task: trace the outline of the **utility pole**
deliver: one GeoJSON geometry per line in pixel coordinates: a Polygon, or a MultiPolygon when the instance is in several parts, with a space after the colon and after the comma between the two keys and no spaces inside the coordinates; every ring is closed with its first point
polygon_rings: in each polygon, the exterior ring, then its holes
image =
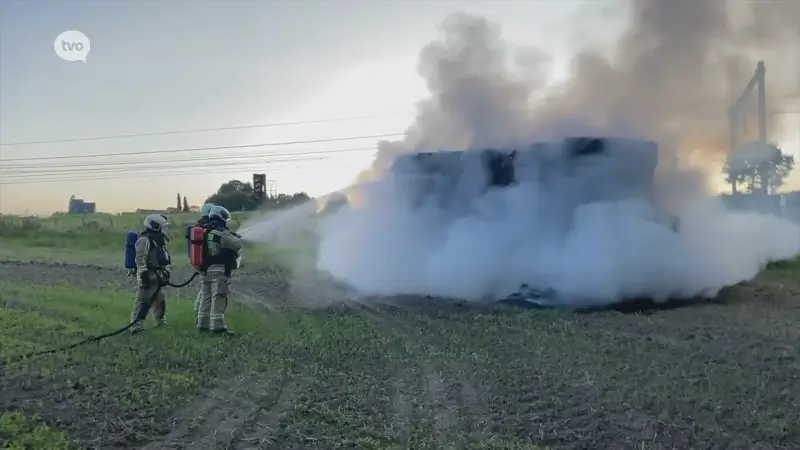
{"type": "MultiPolygon", "coordinates": [[[[766,145],[768,140],[767,131],[767,122],[765,76],[766,69],[763,61],[758,61],[754,74],[741,94],[728,110],[729,124],[729,154],[732,154],[740,149],[740,127],[743,123],[744,115],[743,113],[755,90],[756,91],[757,103],[759,142],[766,145]]],[[[768,181],[762,178],[762,190],[767,194],[769,190],[768,181]]],[[[732,179],[732,193],[736,195],[737,191],[736,180],[732,179]]]]}

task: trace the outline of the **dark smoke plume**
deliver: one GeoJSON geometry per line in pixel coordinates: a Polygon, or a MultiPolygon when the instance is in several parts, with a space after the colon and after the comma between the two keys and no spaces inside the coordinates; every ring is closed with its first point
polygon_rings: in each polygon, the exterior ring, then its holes
{"type": "MultiPolygon", "coordinates": [[[[726,103],[740,94],[753,74],[757,59],[767,60],[769,108],[781,109],[781,96],[798,91],[797,63],[800,56],[797,20],[800,4],[791,1],[731,2],[715,0],[644,0],[631,2],[630,26],[611,52],[584,51],[573,58],[569,80],[546,94],[542,92],[550,55],[538,48],[511,49],[503,40],[499,29],[484,18],[462,14],[450,17],[441,25],[445,37],[423,49],[418,71],[427,81],[432,97],[421,105],[419,116],[404,142],[383,144],[384,151],[399,147],[403,150],[492,145],[501,146],[546,132],[556,134],[612,130],[618,134],[646,135],[685,154],[694,153],[713,157],[728,149],[726,103]]],[[[777,120],[767,121],[776,132],[777,120]]]]}

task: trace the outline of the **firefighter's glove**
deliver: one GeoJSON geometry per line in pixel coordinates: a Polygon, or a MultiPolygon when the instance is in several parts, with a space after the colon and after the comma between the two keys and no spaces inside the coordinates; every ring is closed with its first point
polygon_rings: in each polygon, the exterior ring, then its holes
{"type": "Polygon", "coordinates": [[[149,270],[144,270],[140,272],[139,273],[139,279],[143,287],[148,288],[152,285],[151,284],[150,274],[149,270]]]}
{"type": "Polygon", "coordinates": [[[165,285],[167,285],[170,281],[171,273],[169,269],[164,268],[159,270],[159,278],[160,284],[165,285]]]}

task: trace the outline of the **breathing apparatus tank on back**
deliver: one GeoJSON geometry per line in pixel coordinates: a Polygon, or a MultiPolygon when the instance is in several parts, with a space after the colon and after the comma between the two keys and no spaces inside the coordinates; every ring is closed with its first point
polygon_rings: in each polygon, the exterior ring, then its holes
{"type": "Polygon", "coordinates": [[[136,231],[129,231],[126,235],[126,240],[124,260],[124,265],[125,269],[130,270],[136,269],[135,254],[135,244],[138,239],[139,235],[136,231]]]}
{"type": "Polygon", "coordinates": [[[196,270],[204,270],[205,248],[206,231],[202,226],[194,225],[189,232],[190,240],[190,247],[189,254],[190,263],[196,270]]]}
{"type": "Polygon", "coordinates": [[[201,217],[196,225],[187,225],[186,229],[187,251],[190,263],[194,268],[200,270],[203,266],[205,239],[205,231],[204,227],[208,220],[208,215],[216,205],[209,203],[205,203],[201,209],[201,217]]]}
{"type": "Polygon", "coordinates": [[[190,224],[186,226],[185,233],[186,242],[187,250],[187,257],[191,259],[191,251],[192,247],[191,240],[191,231],[196,226],[190,224]]]}

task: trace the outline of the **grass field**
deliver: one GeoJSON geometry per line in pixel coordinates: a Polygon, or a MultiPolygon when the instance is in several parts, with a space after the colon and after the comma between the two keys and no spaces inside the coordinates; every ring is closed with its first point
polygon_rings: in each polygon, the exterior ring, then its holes
{"type": "MultiPolygon", "coordinates": [[[[87,215],[57,215],[46,218],[6,216],[0,216],[0,258],[21,259],[35,261],[66,261],[100,265],[110,267],[122,267],[126,232],[141,231],[145,215],[129,213],[116,215],[99,213],[87,215]]],[[[171,239],[168,246],[177,267],[188,267],[186,243],[183,237],[186,225],[195,223],[199,215],[192,213],[169,215],[170,222],[168,234],[171,239]]],[[[244,270],[264,270],[275,265],[276,261],[260,248],[249,245],[246,252],[253,257],[254,264],[244,270]]],[[[247,213],[235,212],[229,225],[234,231],[249,219],[247,213]]]]}
{"type": "MultiPolygon", "coordinates": [[[[276,259],[269,248],[250,248],[246,256],[253,264],[234,278],[229,323],[241,335],[233,340],[200,335],[193,328],[193,288],[168,291],[168,328],[152,328],[137,336],[125,334],[69,351],[11,363],[13,356],[61,345],[126,325],[133,302],[133,282],[119,271],[125,230],[138,229],[137,218],[116,219],[103,228],[83,229],[85,222],[26,224],[18,217],[0,229],[3,262],[0,268],[0,355],[6,363],[0,369],[0,440],[7,449],[135,448],[140,449],[459,449],[603,449],[781,449],[800,448],[800,362],[798,358],[800,269],[796,263],[779,263],[755,280],[723,291],[719,302],[648,314],[541,312],[508,308],[478,309],[454,306],[395,309],[332,305],[309,309],[309,294],[288,289],[285,271],[272,268],[276,259]],[[48,231],[48,239],[16,227],[48,231]]],[[[187,268],[177,268],[176,279],[190,275],[187,268]]],[[[183,244],[174,242],[174,254],[183,256],[183,244]]]]}

